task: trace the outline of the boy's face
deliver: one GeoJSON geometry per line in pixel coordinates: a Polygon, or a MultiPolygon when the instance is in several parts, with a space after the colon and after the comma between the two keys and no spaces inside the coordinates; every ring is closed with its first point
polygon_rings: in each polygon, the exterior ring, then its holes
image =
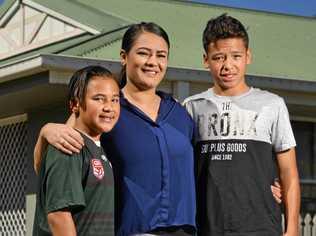
{"type": "Polygon", "coordinates": [[[84,101],[85,103],[85,109],[79,105],[79,116],[77,120],[77,128],[83,131],[87,134],[93,138],[99,138],[101,133],[110,131],[113,128],[119,117],[120,111],[119,94],[119,90],[118,86],[115,81],[111,78],[107,78],[96,76],[91,78],[88,84],[86,93],[84,101]]]}
{"type": "Polygon", "coordinates": [[[211,42],[208,47],[208,51],[207,54],[204,54],[204,65],[210,72],[214,81],[214,89],[217,94],[227,96],[234,96],[239,95],[247,91],[248,87],[245,81],[245,77],[246,69],[247,65],[251,63],[251,55],[250,50],[245,47],[244,41],[240,38],[230,38],[226,39],[221,39],[215,42],[211,42]]]}

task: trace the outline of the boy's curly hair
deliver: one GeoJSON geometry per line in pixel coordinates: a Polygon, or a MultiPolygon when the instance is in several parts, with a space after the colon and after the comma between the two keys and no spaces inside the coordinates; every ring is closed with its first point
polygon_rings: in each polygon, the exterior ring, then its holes
{"type": "Polygon", "coordinates": [[[208,47],[210,43],[215,42],[221,39],[234,38],[241,38],[244,42],[246,48],[248,49],[249,43],[248,33],[247,32],[245,28],[241,22],[235,18],[229,16],[225,13],[215,18],[213,18],[208,21],[203,33],[203,46],[206,53],[208,51],[208,47]]]}

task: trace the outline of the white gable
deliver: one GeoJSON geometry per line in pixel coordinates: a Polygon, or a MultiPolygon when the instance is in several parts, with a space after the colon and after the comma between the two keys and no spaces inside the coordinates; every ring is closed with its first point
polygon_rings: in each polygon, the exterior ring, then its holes
{"type": "Polygon", "coordinates": [[[15,55],[40,47],[88,32],[94,34],[100,33],[69,18],[35,3],[29,0],[26,0],[21,2],[17,1],[0,20],[0,59],[2,59],[15,55]]]}

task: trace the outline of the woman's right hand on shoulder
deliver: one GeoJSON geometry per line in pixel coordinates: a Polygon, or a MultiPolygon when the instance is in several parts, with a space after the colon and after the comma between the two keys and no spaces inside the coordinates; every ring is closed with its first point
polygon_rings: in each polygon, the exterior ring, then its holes
{"type": "Polygon", "coordinates": [[[81,149],[84,144],[83,139],[79,132],[77,131],[73,128],[67,125],[63,124],[52,123],[48,123],[42,128],[41,133],[43,138],[47,140],[47,142],[63,152],[69,154],[75,153],[79,153],[81,149]]]}
{"type": "Polygon", "coordinates": [[[34,150],[34,168],[36,173],[39,173],[41,163],[43,154],[45,151],[48,143],[54,146],[61,151],[67,154],[79,153],[81,149],[84,144],[83,139],[79,132],[74,129],[69,125],[53,123],[49,123],[43,126],[41,130],[37,141],[34,150]]]}

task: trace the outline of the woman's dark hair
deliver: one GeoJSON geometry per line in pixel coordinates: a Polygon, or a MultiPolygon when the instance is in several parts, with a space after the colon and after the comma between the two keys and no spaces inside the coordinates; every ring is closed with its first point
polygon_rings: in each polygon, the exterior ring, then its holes
{"type": "MultiPolygon", "coordinates": [[[[123,37],[122,42],[121,49],[125,51],[126,54],[128,54],[140,34],[145,32],[152,33],[158,36],[163,38],[166,42],[168,46],[168,50],[170,48],[170,44],[168,35],[164,29],[155,23],[151,22],[140,22],[142,23],[132,25],[128,28],[123,37]]],[[[121,70],[120,77],[120,86],[121,88],[125,86],[126,82],[126,68],[124,65],[121,70]]]]}
{"type": "Polygon", "coordinates": [[[244,42],[245,47],[248,49],[249,45],[249,38],[246,30],[242,23],[238,20],[226,14],[223,14],[215,18],[213,18],[208,21],[203,33],[203,46],[206,53],[208,52],[208,47],[210,43],[214,43],[219,40],[221,39],[234,38],[241,38],[244,42]]]}
{"type": "Polygon", "coordinates": [[[75,72],[72,76],[69,82],[68,87],[68,104],[70,105],[70,109],[71,111],[73,107],[78,101],[80,106],[82,106],[85,110],[85,105],[84,101],[86,94],[88,84],[91,79],[92,78],[96,76],[103,77],[111,78],[115,81],[116,81],[114,75],[107,69],[103,67],[99,66],[87,66],[75,72]]]}

